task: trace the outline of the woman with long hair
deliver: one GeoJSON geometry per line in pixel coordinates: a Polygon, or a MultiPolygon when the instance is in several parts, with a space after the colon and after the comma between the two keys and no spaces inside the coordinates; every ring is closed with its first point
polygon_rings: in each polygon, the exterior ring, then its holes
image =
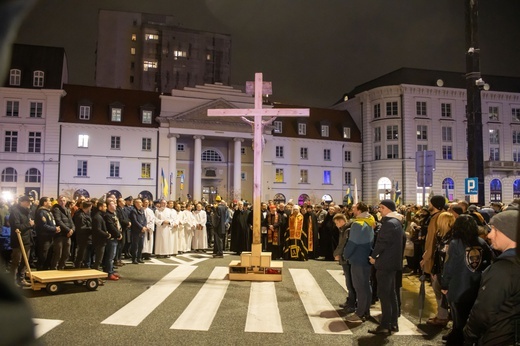
{"type": "Polygon", "coordinates": [[[453,232],[452,239],[449,245],[447,259],[444,266],[441,283],[442,290],[447,296],[451,311],[453,322],[453,328],[449,333],[443,336],[448,345],[460,345],[464,342],[463,334],[463,330],[478,293],[482,271],[490,265],[493,258],[493,253],[488,245],[483,239],[479,237],[479,229],[477,224],[473,217],[469,215],[460,215],[456,220],[453,226],[453,232]]]}

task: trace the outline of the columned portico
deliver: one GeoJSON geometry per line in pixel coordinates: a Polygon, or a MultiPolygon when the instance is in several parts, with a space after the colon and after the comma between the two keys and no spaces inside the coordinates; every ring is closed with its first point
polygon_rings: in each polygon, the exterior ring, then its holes
{"type": "Polygon", "coordinates": [[[241,143],[245,140],[242,138],[234,138],[234,163],[233,184],[233,188],[234,194],[233,198],[239,200],[241,199],[241,168],[242,164],[241,159],[241,143]]]}
{"type": "Polygon", "coordinates": [[[176,190],[177,174],[177,139],[181,136],[178,134],[168,133],[169,145],[169,169],[170,177],[169,175],[170,183],[170,187],[169,196],[164,196],[170,199],[176,200],[176,196],[175,196],[177,189],[176,190]]]}
{"type": "Polygon", "coordinates": [[[193,136],[194,140],[194,160],[193,185],[193,189],[192,193],[193,193],[192,199],[195,201],[200,201],[202,196],[202,181],[201,177],[202,173],[202,167],[201,163],[202,157],[202,139],[204,139],[204,136],[193,136]]]}

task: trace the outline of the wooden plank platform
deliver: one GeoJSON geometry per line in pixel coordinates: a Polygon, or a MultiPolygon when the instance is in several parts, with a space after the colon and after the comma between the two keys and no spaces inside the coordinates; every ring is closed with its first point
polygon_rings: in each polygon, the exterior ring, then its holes
{"type": "Polygon", "coordinates": [[[69,270],[55,270],[35,271],[31,271],[32,276],[35,281],[43,283],[59,282],[81,280],[104,278],[108,277],[107,273],[98,270],[90,269],[73,269],[69,270]]]}
{"type": "Polygon", "coordinates": [[[236,260],[232,260],[229,265],[229,273],[228,278],[232,281],[282,281],[282,275],[283,261],[271,261],[270,266],[265,268],[254,268],[250,267],[242,266],[240,261],[236,260]],[[277,272],[279,273],[272,273],[277,272]]]}

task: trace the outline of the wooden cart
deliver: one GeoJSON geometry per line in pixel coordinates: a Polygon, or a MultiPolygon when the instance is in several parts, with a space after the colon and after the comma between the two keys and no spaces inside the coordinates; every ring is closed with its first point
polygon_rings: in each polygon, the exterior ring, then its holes
{"type": "Polygon", "coordinates": [[[49,294],[58,294],[62,289],[62,284],[65,282],[72,282],[76,285],[81,285],[85,284],[86,288],[90,291],[96,290],[99,285],[99,279],[107,278],[108,274],[99,270],[89,269],[54,270],[49,270],[32,272],[29,263],[25,250],[21,236],[21,232],[17,228],[16,232],[22,253],[30,278],[30,287],[32,290],[39,291],[44,287],[49,294]]]}

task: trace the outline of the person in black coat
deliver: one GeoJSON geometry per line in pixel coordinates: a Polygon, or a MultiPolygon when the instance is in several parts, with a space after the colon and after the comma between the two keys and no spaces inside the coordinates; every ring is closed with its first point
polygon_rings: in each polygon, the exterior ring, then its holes
{"type": "Polygon", "coordinates": [[[35,215],[35,229],[37,237],[37,255],[38,259],[37,266],[37,270],[46,270],[51,268],[52,251],[48,251],[52,248],[54,237],[61,232],[61,228],[57,224],[51,211],[52,203],[49,197],[42,197],[39,202],[39,206],[35,215]]]}
{"type": "Polygon", "coordinates": [[[54,236],[53,245],[53,254],[51,264],[51,269],[65,269],[66,262],[70,254],[71,238],[74,232],[75,228],[71,215],[70,209],[66,207],[67,199],[65,196],[59,196],[58,203],[53,206],[51,210],[55,219],[56,223],[60,228],[60,232],[54,236]]]}
{"type": "Polygon", "coordinates": [[[115,273],[114,268],[114,259],[117,251],[118,241],[122,239],[122,232],[121,225],[116,213],[116,202],[112,200],[108,202],[107,207],[107,211],[103,216],[106,226],[107,231],[110,235],[105,250],[103,261],[103,267],[104,271],[108,273],[108,280],[119,280],[119,276],[115,273]]]}
{"type": "Polygon", "coordinates": [[[131,231],[131,246],[130,251],[132,258],[132,264],[145,263],[142,259],[142,252],[144,244],[144,237],[147,231],[148,231],[146,217],[144,213],[143,204],[142,200],[139,198],[133,200],[134,205],[131,209],[130,213],[131,231]]]}
{"type": "Polygon", "coordinates": [[[19,197],[19,202],[11,207],[10,212],[9,223],[11,227],[11,246],[12,250],[11,259],[11,273],[14,277],[16,283],[26,281],[23,277],[25,273],[25,261],[22,261],[22,256],[21,247],[18,240],[18,237],[15,231],[18,230],[21,232],[21,236],[27,257],[29,257],[32,245],[32,233],[34,225],[34,221],[30,217],[30,209],[29,211],[30,199],[26,196],[19,197]]]}
{"type": "Polygon", "coordinates": [[[76,231],[77,251],[74,262],[74,268],[89,267],[90,265],[90,249],[92,245],[92,220],[90,215],[92,207],[92,202],[88,201],[83,201],[80,209],[74,213],[73,219],[76,231]]]}
{"type": "Polygon", "coordinates": [[[230,249],[237,254],[239,254],[251,248],[251,240],[250,235],[251,231],[247,222],[250,211],[244,208],[244,204],[241,200],[237,204],[237,209],[233,214],[231,225],[231,242],[230,249]]]}
{"type": "Polygon", "coordinates": [[[222,258],[224,249],[226,235],[227,229],[227,224],[229,224],[230,220],[228,208],[225,201],[221,200],[212,215],[213,215],[214,225],[213,224],[214,241],[214,245],[213,256],[216,258],[222,258]]]}
{"type": "Polygon", "coordinates": [[[390,335],[392,331],[398,331],[398,326],[397,321],[399,313],[395,280],[397,271],[402,270],[403,260],[403,241],[404,233],[400,219],[400,215],[396,211],[396,203],[389,199],[381,201],[379,208],[380,213],[383,216],[382,223],[373,251],[369,259],[376,269],[376,276],[378,284],[377,293],[380,300],[382,313],[380,325],[377,328],[367,331],[373,334],[390,335]]]}
{"type": "Polygon", "coordinates": [[[107,229],[106,224],[104,219],[104,215],[107,209],[106,203],[102,202],[98,202],[96,208],[92,214],[92,241],[94,249],[94,255],[95,253],[94,262],[91,268],[98,270],[103,260],[106,245],[108,240],[111,236],[107,229]]]}

